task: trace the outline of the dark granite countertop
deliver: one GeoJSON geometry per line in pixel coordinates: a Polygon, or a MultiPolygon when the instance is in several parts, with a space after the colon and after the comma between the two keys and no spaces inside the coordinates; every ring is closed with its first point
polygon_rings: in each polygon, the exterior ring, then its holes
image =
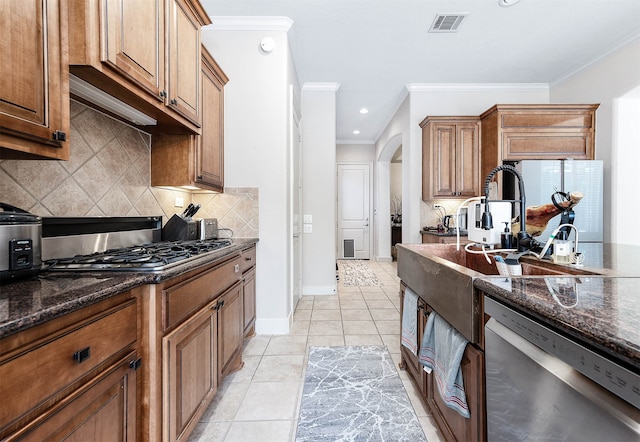
{"type": "Polygon", "coordinates": [[[636,372],[640,370],[640,277],[581,276],[557,277],[512,277],[496,276],[474,279],[474,286],[484,292],[489,296],[568,336],[594,350],[634,368],[636,372]]]}
{"type": "MultiPolygon", "coordinates": [[[[454,237],[458,235],[457,234],[455,230],[450,230],[446,232],[442,231],[422,230],[419,232],[423,235],[432,235],[441,237],[442,236],[448,237],[450,236],[454,237]]],[[[468,233],[466,230],[461,230],[460,236],[463,237],[467,237],[468,233]]]]}
{"type": "Polygon", "coordinates": [[[215,251],[171,268],[160,273],[139,273],[111,271],[95,272],[61,272],[45,271],[34,277],[0,285],[0,338],[4,337],[90,305],[143,284],[153,284],[161,282],[228,256],[232,256],[248,246],[257,242],[256,238],[234,239],[231,247],[215,251]]]}

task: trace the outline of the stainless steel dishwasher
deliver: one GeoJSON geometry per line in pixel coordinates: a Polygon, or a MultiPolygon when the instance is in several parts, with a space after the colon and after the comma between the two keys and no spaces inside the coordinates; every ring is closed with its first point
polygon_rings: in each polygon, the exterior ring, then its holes
{"type": "Polygon", "coordinates": [[[640,441],[640,412],[638,404],[640,395],[640,376],[519,313],[503,304],[484,296],[485,313],[492,317],[485,325],[485,340],[487,427],[489,441],[543,440],[548,441],[640,441]]]}

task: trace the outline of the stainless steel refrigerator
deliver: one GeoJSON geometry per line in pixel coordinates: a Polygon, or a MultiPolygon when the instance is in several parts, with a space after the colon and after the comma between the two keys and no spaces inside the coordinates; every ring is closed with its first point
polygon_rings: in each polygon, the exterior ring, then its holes
{"type": "MultiPolygon", "coordinates": [[[[552,203],[551,198],[554,192],[559,191],[565,192],[578,191],[583,193],[584,197],[574,209],[575,219],[573,223],[579,231],[579,251],[585,253],[589,266],[596,266],[602,263],[603,222],[603,162],[599,160],[522,160],[514,164],[523,177],[525,188],[527,207],[552,203]]],[[[504,183],[503,194],[504,199],[514,199],[519,198],[516,180],[509,174],[503,174],[504,183]]],[[[546,242],[552,232],[560,223],[560,216],[556,216],[550,220],[545,231],[535,238],[542,243],[546,242]]],[[[573,233],[570,238],[575,239],[573,233]]]]}

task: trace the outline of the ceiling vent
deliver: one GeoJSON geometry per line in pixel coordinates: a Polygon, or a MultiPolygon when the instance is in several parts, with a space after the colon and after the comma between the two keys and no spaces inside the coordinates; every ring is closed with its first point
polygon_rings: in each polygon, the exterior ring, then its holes
{"type": "Polygon", "coordinates": [[[429,30],[429,32],[457,32],[459,27],[461,23],[468,14],[467,12],[462,14],[437,14],[434,21],[429,30]]]}

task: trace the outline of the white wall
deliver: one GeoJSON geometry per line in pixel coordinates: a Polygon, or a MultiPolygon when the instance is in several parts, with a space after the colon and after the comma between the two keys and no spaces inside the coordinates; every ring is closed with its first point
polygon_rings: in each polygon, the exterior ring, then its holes
{"type": "Polygon", "coordinates": [[[225,185],[232,187],[258,187],[260,196],[260,236],[257,248],[257,308],[256,332],[262,334],[287,333],[292,316],[290,273],[292,231],[290,227],[289,166],[288,87],[291,82],[297,87],[286,31],[255,31],[221,30],[204,27],[202,41],[231,80],[225,87],[225,185]],[[274,51],[267,55],[259,50],[259,42],[266,36],[273,38],[276,44],[274,51]]]}
{"type": "Polygon", "coordinates": [[[636,222],[638,218],[637,195],[631,178],[637,171],[638,148],[637,139],[632,135],[619,134],[617,123],[620,122],[627,127],[637,128],[639,122],[625,123],[627,117],[620,116],[620,111],[633,112],[634,105],[629,103],[622,104],[617,100],[624,99],[640,85],[640,38],[637,38],[615,52],[593,64],[581,72],[553,85],[550,90],[550,100],[554,103],[600,103],[596,116],[596,158],[604,161],[604,240],[632,244],[640,244],[640,238],[628,233],[636,230],[636,222]],[[626,119],[618,121],[621,117],[626,119]]]}
{"type": "MultiPolygon", "coordinates": [[[[376,144],[379,164],[377,169],[384,171],[383,158],[390,159],[389,150],[393,149],[392,139],[401,139],[403,151],[402,191],[403,195],[403,243],[421,243],[421,234],[422,142],[420,123],[427,115],[479,115],[494,105],[501,103],[547,103],[549,98],[547,85],[493,84],[488,85],[476,84],[415,84],[408,86],[409,94],[393,117],[376,144]]],[[[388,184],[383,182],[385,177],[380,173],[376,187],[382,192],[388,184]]],[[[386,244],[390,242],[384,237],[384,230],[379,230],[378,244],[386,244]]],[[[377,197],[379,209],[388,202],[381,193],[377,197]]]]}
{"type": "Polygon", "coordinates": [[[339,86],[334,83],[304,84],[302,90],[303,138],[302,156],[303,160],[302,174],[303,186],[303,214],[312,216],[312,233],[303,233],[302,288],[303,295],[323,295],[336,293],[336,191],[336,92],[339,86]]]}
{"type": "Polygon", "coordinates": [[[336,147],[336,158],[337,162],[369,163],[375,161],[375,144],[338,144],[336,147]]]}

